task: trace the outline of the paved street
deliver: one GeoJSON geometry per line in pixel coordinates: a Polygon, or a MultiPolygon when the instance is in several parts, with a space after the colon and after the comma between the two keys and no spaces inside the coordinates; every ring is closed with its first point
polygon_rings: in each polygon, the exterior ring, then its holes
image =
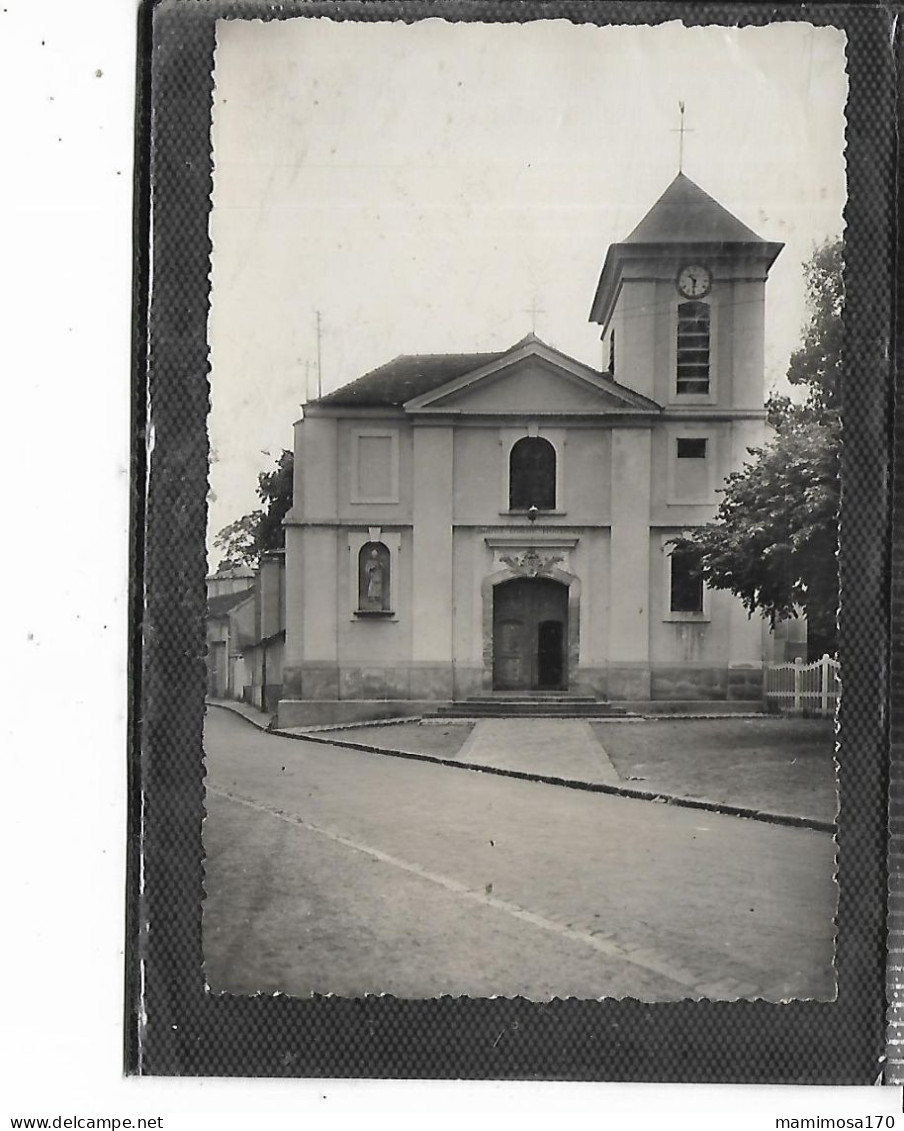
{"type": "Polygon", "coordinates": [[[797,829],[273,736],[220,708],[209,709],[206,729],[207,775],[205,954],[210,987],[237,993],[442,995],[625,997],[664,1001],[688,997],[832,997],[834,845],[828,833],[797,829]]]}

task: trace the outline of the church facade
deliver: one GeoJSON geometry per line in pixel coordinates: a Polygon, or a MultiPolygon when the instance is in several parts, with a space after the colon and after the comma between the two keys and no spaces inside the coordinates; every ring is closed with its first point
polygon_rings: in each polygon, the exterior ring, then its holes
{"type": "Polygon", "coordinates": [[[286,518],[286,636],[280,726],[416,714],[437,704],[491,694],[578,693],[612,701],[760,699],[768,629],[729,593],[707,590],[669,541],[715,516],[719,487],[764,437],[764,315],[767,274],[782,246],[762,239],[681,173],[626,239],[608,248],[589,317],[600,326],[606,369],[596,370],[530,335],[503,352],[401,356],[306,406],[295,432],[295,504],[286,518]]]}

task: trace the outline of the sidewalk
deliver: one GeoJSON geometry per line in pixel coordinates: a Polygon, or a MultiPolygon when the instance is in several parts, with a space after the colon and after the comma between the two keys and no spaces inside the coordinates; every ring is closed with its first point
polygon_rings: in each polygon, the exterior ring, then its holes
{"type": "Polygon", "coordinates": [[[223,700],[207,697],[206,702],[208,706],[220,707],[239,715],[260,730],[270,730],[273,722],[272,716],[245,702],[231,699],[223,700]]]}
{"type": "Polygon", "coordinates": [[[209,705],[232,711],[256,727],[279,737],[417,760],[544,783],[693,808],[790,826],[835,832],[835,823],[813,812],[787,812],[784,806],[763,805],[761,798],[750,798],[750,803],[738,804],[729,791],[708,788],[693,795],[674,778],[663,774],[663,781],[648,780],[641,786],[632,784],[643,779],[617,766],[624,758],[613,759],[601,740],[602,728],[581,720],[539,719],[486,719],[465,723],[450,720],[441,730],[434,722],[425,727],[410,720],[311,728],[273,728],[271,717],[244,703],[235,701],[208,700],[209,705]]]}
{"type": "Polygon", "coordinates": [[[564,780],[595,784],[619,784],[620,777],[601,743],[597,741],[588,723],[584,720],[491,718],[478,721],[453,760],[463,763],[527,773],[539,776],[552,774],[564,780]]]}

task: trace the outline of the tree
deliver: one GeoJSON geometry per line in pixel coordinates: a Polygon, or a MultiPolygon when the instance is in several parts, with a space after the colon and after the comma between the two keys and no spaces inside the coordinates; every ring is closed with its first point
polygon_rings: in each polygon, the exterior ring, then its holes
{"type": "Polygon", "coordinates": [[[257,566],[262,552],[284,548],[285,542],[283,519],[292,505],[294,462],[293,451],[283,450],[273,471],[259,473],[257,494],[264,505],[221,529],[214,539],[214,544],[225,556],[220,568],[244,565],[253,568],[257,566]]]}
{"type": "Polygon", "coordinates": [[[672,543],[695,559],[698,570],[710,588],[729,590],[739,597],[750,615],[757,611],[774,624],[804,611],[808,622],[808,653],[811,659],[835,651],[838,598],[837,562],[840,440],[840,373],[843,338],[842,242],[834,239],[817,248],[806,265],[808,319],[801,348],[791,356],[787,380],[807,390],[802,403],[784,395],[771,397],[766,408],[775,437],[761,448],[747,449],[753,460],[727,479],[715,520],[672,543]]]}
{"type": "Polygon", "coordinates": [[[840,407],[840,377],[843,348],[843,244],[840,238],[827,241],[815,250],[809,261],[804,265],[809,319],[804,331],[803,345],[791,357],[787,376],[790,384],[807,388],[807,401],[803,407],[812,414],[835,418],[840,407]]]}

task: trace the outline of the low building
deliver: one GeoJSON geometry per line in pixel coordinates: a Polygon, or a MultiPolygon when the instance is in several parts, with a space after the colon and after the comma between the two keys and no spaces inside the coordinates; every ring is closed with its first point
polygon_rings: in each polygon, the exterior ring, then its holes
{"type": "Polygon", "coordinates": [[[208,668],[208,695],[213,698],[230,698],[244,701],[267,713],[275,713],[282,690],[282,666],[285,638],[285,556],[283,550],[263,554],[258,569],[219,572],[208,579],[208,592],[221,586],[225,591],[208,596],[207,660],[208,668]]]}
{"type": "Polygon", "coordinates": [[[254,571],[246,566],[226,567],[221,566],[216,572],[206,578],[207,597],[212,598],[247,591],[252,587],[254,578],[254,571]]]}
{"type": "Polygon", "coordinates": [[[282,673],[286,634],[285,623],[285,555],[282,550],[263,554],[259,568],[254,574],[253,633],[242,642],[243,667],[245,680],[242,697],[248,703],[269,714],[275,714],[282,694],[282,673]]]}
{"type": "Polygon", "coordinates": [[[213,698],[243,698],[245,677],[242,648],[245,640],[253,636],[254,614],[254,588],[250,586],[207,597],[207,668],[208,674],[207,695],[213,698]]]}

